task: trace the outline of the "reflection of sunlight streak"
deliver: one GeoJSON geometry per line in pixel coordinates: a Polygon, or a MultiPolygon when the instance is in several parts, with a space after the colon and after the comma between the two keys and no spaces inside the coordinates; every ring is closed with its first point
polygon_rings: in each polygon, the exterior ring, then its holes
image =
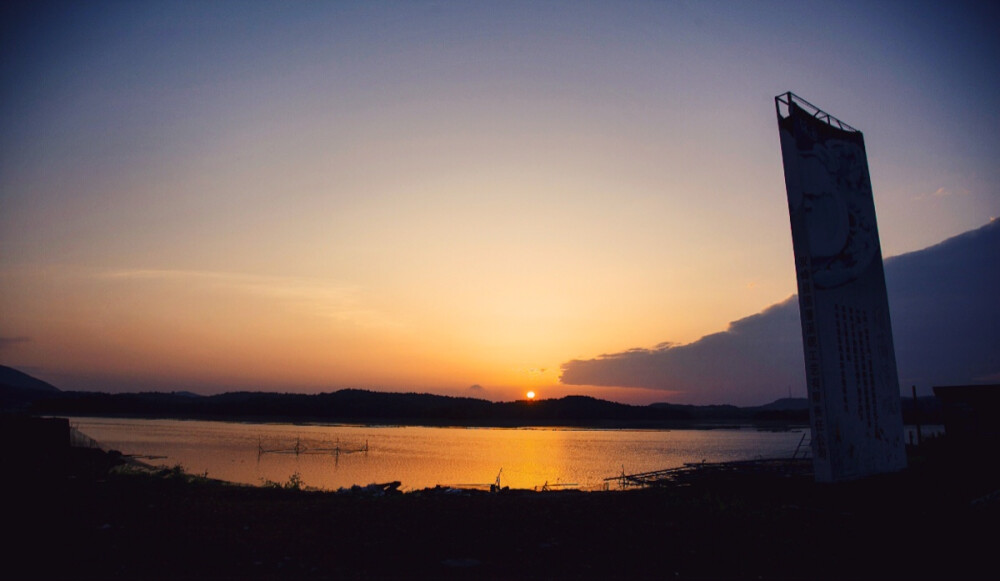
{"type": "Polygon", "coordinates": [[[301,278],[252,275],[238,273],[160,269],[130,269],[102,273],[98,277],[115,280],[146,280],[198,284],[231,292],[238,292],[278,301],[310,315],[369,327],[390,328],[400,328],[401,324],[375,309],[366,308],[358,297],[362,289],[356,286],[338,286],[301,278]]]}

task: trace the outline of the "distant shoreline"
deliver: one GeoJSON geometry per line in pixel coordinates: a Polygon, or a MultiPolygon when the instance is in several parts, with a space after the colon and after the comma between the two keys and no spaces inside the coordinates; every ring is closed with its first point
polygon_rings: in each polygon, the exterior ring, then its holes
{"type": "Polygon", "coordinates": [[[759,422],[771,424],[808,422],[808,412],[805,400],[780,400],[763,406],[743,407],[728,405],[698,406],[663,403],[637,406],[601,400],[586,395],[531,401],[495,402],[478,399],[411,393],[392,393],[348,389],[330,393],[308,394],[253,392],[237,392],[208,396],[174,393],[137,393],[113,394],[90,392],[20,392],[26,398],[19,402],[23,412],[38,415],[83,415],[116,417],[216,419],[226,421],[248,421],[491,427],[554,426],[577,427],[642,427],[663,428],[700,423],[708,425],[759,422]]]}
{"type": "Polygon", "coordinates": [[[534,429],[611,431],[622,430],[653,431],[686,430],[753,429],[759,431],[786,431],[809,428],[808,422],[788,422],[777,420],[750,420],[742,422],[717,422],[702,420],[675,420],[658,422],[640,421],[608,421],[586,422],[536,423],[503,422],[481,423],[416,420],[404,420],[388,422],[381,420],[364,421],[327,419],[269,417],[250,417],[145,415],[127,414],[75,414],[51,413],[40,417],[86,418],[148,420],[201,421],[247,424],[283,424],[299,426],[360,427],[371,428],[390,427],[412,427],[474,429],[534,429]]]}
{"type": "MultiPolygon", "coordinates": [[[[99,392],[63,391],[11,368],[0,366],[5,383],[0,383],[0,412],[32,415],[185,419],[245,422],[338,425],[397,425],[401,426],[517,428],[534,427],[594,429],[714,429],[737,426],[771,430],[791,429],[809,424],[808,401],[804,398],[780,398],[768,404],[742,407],[728,404],[700,405],[657,403],[642,406],[618,403],[581,395],[529,401],[494,402],[477,398],[445,396],[423,393],[387,392],[351,389],[315,394],[240,391],[207,396],[186,392],[103,393],[99,392]]],[[[916,400],[901,398],[904,423],[943,424],[941,402],[935,397],[923,397],[916,400]]]]}

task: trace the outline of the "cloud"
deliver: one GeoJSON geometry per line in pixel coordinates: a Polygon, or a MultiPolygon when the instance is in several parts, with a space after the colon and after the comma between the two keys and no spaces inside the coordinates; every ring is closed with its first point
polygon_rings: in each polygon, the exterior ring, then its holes
{"type": "Polygon", "coordinates": [[[707,336],[687,345],[664,343],[653,349],[633,349],[588,360],[576,360],[563,364],[560,382],[567,384],[650,388],[681,392],[678,401],[687,400],[705,403],[759,403],[776,392],[787,393],[787,386],[803,383],[801,338],[798,327],[797,303],[794,296],[757,314],[731,323],[726,331],[707,336]]]}
{"type": "Polygon", "coordinates": [[[886,272],[900,380],[904,388],[915,385],[922,389],[937,385],[986,382],[1000,374],[1000,287],[1000,222],[994,221],[979,229],[966,233],[924,250],[886,260],[886,272]]]}
{"type": "MultiPolygon", "coordinates": [[[[934,385],[986,382],[1000,373],[1000,282],[1000,221],[993,221],[983,227],[948,240],[930,248],[885,260],[885,265],[898,367],[902,387],[916,385],[924,394],[934,385]]],[[[665,343],[653,349],[636,349],[563,363],[561,380],[564,384],[650,388],[681,391],[676,402],[758,404],[785,396],[791,386],[797,394],[804,395],[804,370],[797,300],[795,295],[757,314],[731,323],[728,329],[685,345],[665,343]]]]}

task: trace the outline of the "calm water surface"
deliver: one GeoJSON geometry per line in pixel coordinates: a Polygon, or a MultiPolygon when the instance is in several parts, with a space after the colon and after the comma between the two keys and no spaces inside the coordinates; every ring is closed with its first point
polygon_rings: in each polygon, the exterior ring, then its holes
{"type": "Polygon", "coordinates": [[[106,448],[136,455],[164,457],[143,461],[164,466],[182,465],[186,471],[232,482],[259,485],[267,481],[285,483],[296,472],[308,487],[333,490],[343,487],[400,480],[404,491],[436,486],[489,486],[502,469],[501,484],[514,488],[541,488],[544,484],[587,489],[602,489],[605,477],[675,467],[690,462],[711,462],[792,456],[804,431],[766,432],[751,428],[700,430],[604,430],[533,428],[449,428],[421,427],[265,424],[200,421],[87,418],[70,418],[71,424],[106,448]]]}

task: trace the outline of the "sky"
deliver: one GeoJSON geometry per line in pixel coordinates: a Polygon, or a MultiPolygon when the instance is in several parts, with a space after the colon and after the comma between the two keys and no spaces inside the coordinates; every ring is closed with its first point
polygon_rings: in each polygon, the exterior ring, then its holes
{"type": "Polygon", "coordinates": [[[790,233],[773,97],[790,90],[864,132],[885,257],[916,251],[989,223],[1000,211],[1000,79],[1000,9],[987,2],[219,2],[31,2],[3,7],[0,58],[0,361],[66,389],[111,391],[188,390],[209,394],[238,389],[315,392],[351,387],[515,400],[531,388],[541,397],[583,394],[628,403],[741,401],[739,389],[698,392],[697,379],[681,388],[560,383],[565,364],[664,344],[691,345],[796,293],[790,233]]]}

